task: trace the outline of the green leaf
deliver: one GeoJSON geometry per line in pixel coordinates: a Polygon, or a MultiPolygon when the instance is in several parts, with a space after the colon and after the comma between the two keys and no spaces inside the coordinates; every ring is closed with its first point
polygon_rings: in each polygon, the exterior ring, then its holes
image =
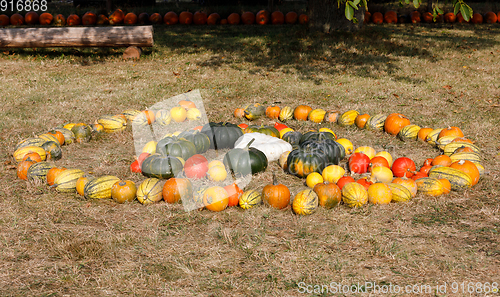
{"type": "Polygon", "coordinates": [[[437,7],[436,10],[438,14],[444,14],[443,10],[437,7]]]}
{"type": "Polygon", "coordinates": [[[353,18],[353,22],[354,24],[358,24],[358,22],[359,22],[357,18],[353,18]]]}
{"type": "Polygon", "coordinates": [[[462,15],[462,16],[467,23],[470,19],[469,11],[465,5],[461,5],[460,8],[460,12],[462,15]]]}
{"type": "Polygon", "coordinates": [[[457,15],[459,13],[460,9],[460,4],[457,2],[454,6],[454,14],[457,15]]]}
{"type": "Polygon", "coordinates": [[[413,4],[415,8],[418,8],[420,6],[421,2],[421,0],[413,0],[413,4]]]}
{"type": "Polygon", "coordinates": [[[353,4],[357,6],[360,2],[362,0],[356,0],[352,1],[353,4]]]}
{"type": "Polygon", "coordinates": [[[346,5],[345,11],[345,15],[348,20],[352,20],[354,16],[354,8],[350,5],[349,4],[350,1],[348,1],[346,5]]]}
{"type": "Polygon", "coordinates": [[[362,6],[365,7],[366,11],[368,11],[367,0],[362,0],[362,6]]]}

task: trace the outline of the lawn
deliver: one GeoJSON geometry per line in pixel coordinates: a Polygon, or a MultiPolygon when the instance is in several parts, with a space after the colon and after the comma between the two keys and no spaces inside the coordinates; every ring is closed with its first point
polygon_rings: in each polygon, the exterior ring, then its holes
{"type": "MultiPolygon", "coordinates": [[[[0,53],[1,130],[0,211],[0,296],[166,295],[239,296],[280,295],[300,295],[317,285],[339,284],[364,288],[365,282],[426,290],[429,285],[432,290],[427,296],[437,296],[436,285],[447,284],[447,293],[467,291],[469,282],[484,289],[487,283],[500,282],[499,144],[500,136],[500,25],[368,25],[359,33],[326,35],[309,32],[302,26],[194,27],[155,27],[155,47],[146,50],[139,61],[121,60],[122,49],[31,49],[5,50],[0,53]],[[384,205],[367,205],[356,210],[342,205],[331,210],[320,209],[310,216],[296,216],[289,208],[279,211],[262,206],[247,210],[234,207],[219,213],[204,210],[185,212],[182,205],[161,203],[145,206],[138,203],[118,204],[111,200],[86,200],[75,194],[61,194],[45,186],[29,184],[16,178],[13,147],[21,140],[69,122],[93,123],[99,115],[120,113],[128,109],[145,109],[160,101],[196,89],[200,90],[210,121],[243,122],[232,117],[234,109],[249,101],[293,107],[305,103],[313,107],[343,111],[353,109],[370,114],[399,112],[409,117],[413,123],[434,128],[457,126],[481,148],[485,174],[477,185],[464,192],[455,192],[435,198],[419,195],[408,203],[384,205]]],[[[132,133],[127,129],[124,133],[97,135],[88,143],[63,146],[63,159],[55,162],[58,166],[81,169],[97,176],[109,174],[139,182],[145,178],[128,170],[135,154],[132,133]]],[[[425,159],[438,156],[439,150],[423,142],[402,142],[391,135],[323,123],[342,137],[350,139],[355,146],[370,145],[378,151],[387,150],[395,157],[409,156],[420,166],[425,159]]],[[[305,188],[303,180],[283,173],[276,163],[271,163],[266,172],[254,176],[249,188],[261,189],[272,180],[272,173],[295,194],[305,188]]],[[[290,121],[289,126],[303,132],[319,126],[310,122],[290,121]]],[[[272,124],[272,120],[260,119],[256,123],[272,124]]]]}

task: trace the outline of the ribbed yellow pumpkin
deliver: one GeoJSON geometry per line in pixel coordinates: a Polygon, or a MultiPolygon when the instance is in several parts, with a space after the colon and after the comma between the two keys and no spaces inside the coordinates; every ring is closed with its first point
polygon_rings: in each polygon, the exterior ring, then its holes
{"type": "Polygon", "coordinates": [[[180,106],[176,106],[178,107],[174,107],[170,110],[170,114],[172,118],[175,122],[181,122],[185,121],[187,117],[187,114],[186,109],[180,106]]]}
{"type": "MultiPolygon", "coordinates": [[[[136,195],[139,202],[143,204],[148,204],[155,203],[163,199],[162,192],[163,188],[162,184],[160,180],[156,178],[147,178],[141,183],[137,189],[136,195]]],[[[110,193],[109,198],[111,198],[111,186],[110,189],[110,193]]]]}
{"type": "Polygon", "coordinates": [[[48,141],[52,141],[58,143],[59,143],[58,139],[53,135],[46,133],[39,135],[38,137],[44,140],[48,141]]]}
{"type": "Polygon", "coordinates": [[[443,167],[438,167],[430,170],[429,173],[430,178],[440,179],[444,178],[451,182],[451,189],[456,191],[459,190],[463,190],[472,187],[472,181],[471,177],[467,174],[457,169],[449,167],[441,166],[443,167]]]}
{"type": "Polygon", "coordinates": [[[293,118],[293,110],[291,107],[287,106],[286,106],[282,108],[279,115],[279,119],[281,122],[285,122],[293,118]]]}
{"type": "Polygon", "coordinates": [[[46,177],[49,170],[54,167],[51,163],[44,161],[42,161],[31,165],[27,171],[27,180],[31,182],[38,182],[42,183],[46,182],[46,177]]]}
{"type": "Polygon", "coordinates": [[[326,111],[322,109],[313,109],[308,115],[308,119],[313,122],[316,123],[321,123],[325,117],[326,111]]]}
{"type": "Polygon", "coordinates": [[[189,121],[201,120],[201,113],[199,109],[195,108],[189,108],[186,113],[186,116],[189,121]]]}
{"type": "Polygon", "coordinates": [[[388,204],[391,202],[392,198],[392,193],[390,187],[383,183],[378,182],[369,186],[367,193],[368,193],[368,200],[370,203],[377,204],[388,204]]]}
{"type": "Polygon", "coordinates": [[[437,139],[436,143],[439,149],[444,150],[447,144],[451,143],[456,137],[457,136],[444,136],[437,139]]]}
{"type": "Polygon", "coordinates": [[[311,189],[307,189],[299,192],[293,199],[292,206],[293,212],[299,215],[309,215],[313,213],[317,209],[319,202],[317,194],[311,189]]]}
{"type": "Polygon", "coordinates": [[[360,207],[368,202],[368,194],[364,186],[356,182],[346,183],[342,188],[342,199],[346,205],[352,208],[355,207],[360,207]]]}
{"type": "Polygon", "coordinates": [[[55,187],[57,191],[62,192],[75,192],[76,190],[76,185],[77,181],[80,177],[84,175],[83,171],[79,169],[67,169],[62,172],[55,177],[53,187],[55,187]]]}
{"type": "Polygon", "coordinates": [[[115,182],[120,180],[117,176],[105,175],[107,176],[102,176],[91,180],[86,183],[84,189],[84,194],[85,198],[90,199],[104,199],[111,198],[111,188],[115,182]]]}
{"type": "Polygon", "coordinates": [[[377,166],[372,168],[371,169],[371,181],[374,182],[390,183],[393,179],[393,172],[388,168],[384,166],[377,166]]]}
{"type": "Polygon", "coordinates": [[[442,184],[437,178],[429,177],[424,177],[416,180],[417,187],[418,189],[418,193],[422,193],[422,194],[435,197],[438,196],[442,195],[444,193],[444,189],[442,184]]]}
{"type": "Polygon", "coordinates": [[[401,184],[389,183],[388,185],[391,190],[392,196],[392,202],[405,202],[409,201],[413,197],[412,194],[409,189],[402,185],[401,184]]]}
{"type": "Polygon", "coordinates": [[[161,109],[163,110],[158,110],[155,115],[155,122],[162,126],[170,125],[172,118],[169,110],[161,109]]]}
{"type": "Polygon", "coordinates": [[[350,126],[354,125],[356,117],[358,116],[359,112],[355,110],[351,110],[344,112],[338,119],[337,121],[338,125],[339,125],[343,127],[350,126]]]}
{"type": "Polygon", "coordinates": [[[260,192],[256,190],[249,190],[247,191],[246,191],[240,196],[239,201],[239,206],[243,209],[248,209],[253,207],[262,203],[262,197],[261,192],[260,192]]]}

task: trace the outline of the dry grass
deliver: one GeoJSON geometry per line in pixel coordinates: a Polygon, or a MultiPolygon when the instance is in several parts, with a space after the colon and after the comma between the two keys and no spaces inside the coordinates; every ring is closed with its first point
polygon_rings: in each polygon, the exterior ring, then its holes
{"type": "MultiPolygon", "coordinates": [[[[499,166],[498,162],[500,85],[499,26],[429,26],[370,26],[355,35],[342,34],[332,35],[310,34],[300,27],[155,28],[155,46],[139,61],[121,61],[119,50],[73,49],[4,51],[0,56],[1,128],[0,247],[0,295],[80,295],[300,295],[298,283],[327,285],[333,282],[349,285],[369,281],[402,286],[417,284],[434,286],[446,282],[499,282],[500,264],[499,166]],[[185,212],[181,205],[160,204],[145,206],[136,203],[120,205],[110,201],[87,201],[74,195],[59,194],[40,185],[29,185],[15,178],[11,154],[16,142],[67,122],[93,122],[98,115],[119,113],[130,108],[143,109],[157,102],[192,89],[200,89],[211,121],[234,120],[231,112],[243,102],[273,102],[293,106],[304,102],[316,107],[342,110],[355,109],[369,114],[399,112],[406,114],[418,125],[435,127],[458,126],[484,150],[483,156],[487,174],[473,189],[435,199],[419,196],[409,203],[351,209],[341,206],[332,210],[320,209],[309,217],[294,216],[290,210],[278,211],[260,207],[246,211],[234,208],[218,214],[205,211],[185,212]]],[[[129,130],[123,134],[99,136],[87,144],[66,146],[58,165],[140,181],[142,177],[129,173],[128,168],[135,152],[129,130]]],[[[403,143],[387,135],[332,125],[339,136],[351,139],[356,146],[367,145],[389,150],[395,157],[410,156],[419,164],[426,158],[437,155],[438,151],[423,143],[403,143]]],[[[260,188],[271,180],[271,170],[277,171],[279,179],[296,193],[303,188],[303,180],[282,174],[275,163],[268,171],[254,178],[252,186],[260,188]]],[[[293,122],[291,126],[305,130],[315,125],[293,122]]]]}

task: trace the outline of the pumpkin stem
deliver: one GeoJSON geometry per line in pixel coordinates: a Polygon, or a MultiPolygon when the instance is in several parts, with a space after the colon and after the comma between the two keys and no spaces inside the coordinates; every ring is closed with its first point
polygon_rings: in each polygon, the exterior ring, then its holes
{"type": "Polygon", "coordinates": [[[247,144],[247,149],[251,147],[250,146],[255,140],[255,138],[251,138],[253,139],[247,144]]]}
{"type": "Polygon", "coordinates": [[[274,186],[278,185],[276,177],[274,172],[272,173],[273,179],[273,185],[276,185],[274,186]]]}

